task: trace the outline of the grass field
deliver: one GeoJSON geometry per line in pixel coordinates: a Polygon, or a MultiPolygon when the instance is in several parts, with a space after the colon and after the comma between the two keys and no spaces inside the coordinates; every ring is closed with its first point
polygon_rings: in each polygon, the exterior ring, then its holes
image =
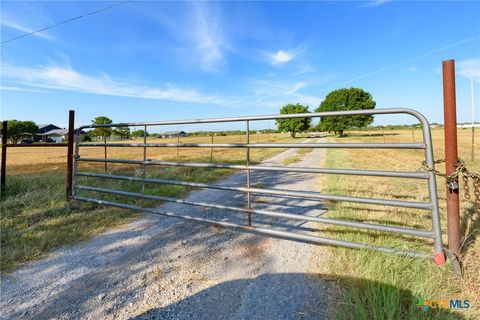
{"type": "MultiPolygon", "coordinates": [[[[114,208],[102,207],[79,202],[70,208],[65,200],[66,162],[66,148],[55,147],[49,148],[9,148],[7,159],[7,188],[2,200],[1,209],[2,213],[0,222],[1,232],[1,259],[0,268],[2,272],[9,271],[28,261],[42,256],[53,249],[66,244],[73,244],[118,225],[131,221],[139,214],[114,208]]],[[[163,167],[149,167],[146,176],[200,182],[211,182],[226,176],[232,172],[222,169],[214,169],[163,167]]],[[[157,160],[210,161],[210,148],[195,149],[180,148],[177,159],[177,148],[152,148],[147,151],[148,158],[157,160]]],[[[245,149],[213,149],[213,162],[245,163],[245,149]]],[[[173,197],[179,197],[193,189],[179,186],[155,185],[147,185],[144,192],[173,197]]],[[[115,148],[108,149],[108,157],[120,159],[143,159],[143,148],[115,148]]],[[[251,142],[281,142],[294,141],[289,135],[280,134],[257,135],[251,142]]],[[[251,163],[258,162],[283,150],[281,149],[251,149],[251,163]]],[[[102,185],[129,191],[141,191],[141,185],[114,181],[103,181],[102,185]]],[[[138,166],[109,164],[108,171],[121,174],[134,175],[138,166]]],[[[103,148],[86,147],[81,149],[81,156],[104,158],[103,148]]],[[[245,142],[245,136],[216,136],[214,142],[245,142]]],[[[104,168],[103,164],[83,164],[79,166],[79,170],[103,172],[104,168]]],[[[212,142],[210,137],[181,138],[181,142],[212,142]]],[[[128,203],[156,206],[158,202],[143,200],[127,199],[128,203]]],[[[176,142],[177,139],[151,139],[147,142],[176,142]]],[[[96,185],[95,181],[91,178],[90,185],[96,185]]],[[[131,142],[142,142],[142,139],[131,142]]],[[[98,195],[103,199],[107,196],[98,195]]],[[[109,199],[116,198],[110,195],[109,199]]]]}
{"type": "MultiPolygon", "coordinates": [[[[7,159],[8,176],[34,174],[61,172],[65,172],[66,160],[66,147],[39,148],[31,147],[26,148],[9,148],[7,159]]],[[[183,160],[210,161],[210,148],[179,148],[178,153],[178,159],[183,160]]],[[[131,148],[109,147],[107,151],[108,158],[125,159],[143,159],[143,148],[131,148]]],[[[226,160],[237,161],[245,161],[245,150],[240,148],[234,149],[227,149],[217,148],[213,150],[213,160],[218,162],[226,160]]],[[[147,157],[151,159],[173,160],[177,160],[177,148],[147,148],[147,157]]],[[[251,143],[280,142],[292,141],[293,140],[290,136],[283,134],[260,134],[262,135],[251,135],[251,143]]],[[[81,147],[80,152],[81,156],[103,158],[104,156],[104,147],[81,147]]],[[[252,149],[250,153],[252,161],[257,161],[277,152],[279,149],[252,149]]],[[[232,143],[245,142],[245,135],[238,135],[236,136],[214,136],[214,143],[232,143]]],[[[180,139],[180,142],[189,143],[211,143],[211,137],[185,137],[180,139]]],[[[177,143],[177,138],[162,139],[154,138],[148,138],[148,143],[177,143]]],[[[132,140],[126,142],[143,143],[143,138],[132,140]]],[[[121,143],[125,141],[113,141],[111,143],[121,143]]]]}
{"type": "MultiPolygon", "coordinates": [[[[465,236],[463,248],[464,276],[463,280],[456,280],[449,265],[438,267],[429,261],[393,256],[370,251],[329,248],[327,263],[317,266],[327,275],[339,279],[350,279],[342,282],[341,291],[335,302],[336,319],[448,319],[465,317],[471,319],[480,319],[480,244],[475,237],[479,235],[480,217],[474,213],[472,202],[468,202],[462,199],[461,205],[462,215],[462,226],[465,236]],[[431,309],[425,313],[416,307],[419,298],[426,300],[447,299],[469,299],[471,308],[464,310],[431,309]]],[[[424,201],[428,199],[428,190],[424,181],[416,181],[409,179],[331,175],[318,177],[319,189],[327,193],[364,197],[424,201]]],[[[329,149],[324,160],[325,167],[397,170],[414,171],[420,168],[423,155],[422,151],[394,150],[329,149]]],[[[327,202],[328,216],[351,220],[427,229],[431,229],[430,214],[426,211],[419,210],[356,204],[327,202]]],[[[322,233],[331,237],[399,248],[420,250],[427,252],[431,251],[431,242],[412,237],[396,236],[379,232],[367,232],[337,227],[324,227],[322,233]]],[[[329,137],[329,141],[342,142],[412,142],[413,136],[410,130],[384,132],[385,136],[380,132],[353,132],[346,138],[329,137]]],[[[478,172],[480,168],[480,153],[475,162],[470,161],[470,130],[459,130],[459,154],[467,163],[467,167],[478,172]]],[[[437,179],[441,210],[443,234],[446,235],[445,190],[445,183],[440,177],[437,179]]],[[[444,158],[443,141],[443,130],[433,130],[434,153],[437,159],[444,158]]],[[[422,134],[418,129],[415,133],[417,143],[422,134]]],[[[438,169],[443,170],[443,166],[439,164],[438,169]]],[[[475,141],[480,141],[478,134],[475,141]]]]}
{"type": "MultiPolygon", "coordinates": [[[[466,235],[463,248],[464,278],[457,281],[449,266],[438,267],[429,261],[405,258],[367,251],[336,248],[328,248],[326,261],[317,267],[325,276],[338,279],[341,290],[332,307],[338,319],[422,319],[479,318],[480,294],[479,274],[480,244],[476,239],[480,217],[474,214],[472,202],[462,201],[462,227],[466,235]],[[471,308],[463,312],[452,310],[430,310],[425,314],[415,306],[419,299],[469,299],[471,308]]],[[[8,159],[8,187],[2,203],[1,232],[1,272],[7,272],[28,261],[44,255],[53,249],[66,244],[72,244],[134,219],[138,214],[123,210],[84,204],[69,208],[64,200],[65,184],[65,148],[10,148],[8,159]]],[[[326,193],[343,194],[364,197],[425,201],[427,197],[426,181],[331,175],[318,177],[318,188],[326,193]]],[[[323,163],[325,167],[397,170],[418,170],[423,156],[421,151],[328,149],[323,163]]],[[[430,229],[431,221],[427,211],[342,203],[326,202],[328,216],[361,221],[430,229]]],[[[353,231],[345,228],[320,226],[324,235],[368,243],[427,251],[431,250],[431,242],[418,239],[375,232],[353,231]]],[[[202,182],[210,182],[230,174],[229,170],[198,170],[190,168],[149,168],[148,176],[202,182]]],[[[380,132],[352,132],[346,138],[328,137],[329,141],[348,142],[409,142],[420,139],[420,131],[404,130],[380,132]]],[[[149,159],[210,161],[210,148],[192,149],[180,148],[178,158],[176,148],[150,149],[147,155],[149,159]]],[[[244,161],[245,149],[214,149],[213,162],[240,163],[244,161]]],[[[459,130],[459,153],[471,170],[480,170],[480,161],[469,162],[470,140],[469,130],[459,130]]],[[[148,186],[144,192],[176,197],[184,195],[192,189],[175,186],[148,186]]],[[[109,148],[108,157],[122,159],[143,159],[142,148],[109,148]]],[[[433,130],[435,158],[443,158],[443,130],[433,130]]],[[[258,162],[282,150],[251,149],[252,162],[258,162]]],[[[133,175],[138,166],[109,165],[108,172],[133,175]]],[[[260,135],[258,142],[281,142],[294,141],[288,135],[260,135]]],[[[442,213],[442,226],[445,231],[445,190],[443,180],[437,179],[442,213]]],[[[84,147],[81,155],[91,157],[103,157],[103,148],[84,147]]],[[[142,186],[108,181],[109,186],[130,191],[139,191],[142,186]]],[[[215,137],[215,142],[244,142],[245,136],[215,137]]],[[[103,164],[82,165],[81,170],[103,172],[103,164]]],[[[210,137],[181,138],[181,142],[212,142],[210,137]]],[[[294,163],[311,150],[302,148],[288,162],[294,163]]],[[[176,142],[176,139],[152,140],[148,142],[176,142]]],[[[143,200],[142,205],[154,205],[159,204],[143,200]]],[[[142,201],[130,199],[130,204],[142,201]]]]}

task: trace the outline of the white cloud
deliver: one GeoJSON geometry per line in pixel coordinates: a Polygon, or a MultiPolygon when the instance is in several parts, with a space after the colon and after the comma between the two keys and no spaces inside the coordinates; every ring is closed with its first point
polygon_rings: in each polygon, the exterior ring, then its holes
{"type": "Polygon", "coordinates": [[[275,64],[280,64],[288,62],[292,60],[295,56],[295,54],[293,53],[282,50],[280,50],[273,54],[271,55],[272,63],[275,64]]]}
{"type": "Polygon", "coordinates": [[[45,90],[28,88],[15,86],[0,86],[0,90],[5,91],[16,91],[25,92],[42,93],[49,93],[49,91],[45,90]]]}
{"type": "Polygon", "coordinates": [[[224,16],[219,6],[214,6],[207,2],[197,2],[194,1],[182,3],[185,7],[180,10],[177,9],[173,10],[166,9],[160,11],[158,6],[154,6],[145,14],[150,18],[168,31],[172,36],[172,41],[161,45],[170,47],[171,50],[177,53],[176,59],[190,63],[188,67],[195,66],[209,72],[218,72],[223,70],[228,67],[228,63],[225,52],[229,47],[228,32],[226,23],[224,21],[224,16]]]}
{"type": "Polygon", "coordinates": [[[261,106],[279,108],[288,103],[299,103],[307,105],[315,109],[321,101],[321,99],[317,97],[307,95],[300,93],[300,90],[308,86],[308,84],[304,82],[300,82],[290,83],[278,81],[254,80],[252,83],[252,95],[251,104],[261,106]]]}
{"type": "Polygon", "coordinates": [[[364,4],[363,6],[366,7],[377,7],[393,1],[394,0],[373,0],[375,1],[370,1],[364,4]]]}
{"type": "Polygon", "coordinates": [[[302,67],[297,71],[291,74],[293,76],[304,75],[302,74],[310,73],[315,71],[315,69],[309,65],[306,65],[302,67]]]}
{"type": "MultiPolygon", "coordinates": [[[[35,30],[19,24],[19,23],[13,21],[6,18],[2,17],[1,21],[1,25],[20,31],[23,33],[30,33],[34,31],[36,31],[35,30]]],[[[50,40],[54,39],[46,32],[44,31],[32,34],[32,35],[45,39],[50,40]]],[[[7,39],[2,39],[5,40],[9,40],[7,39]]]]}
{"type": "Polygon", "coordinates": [[[372,2],[377,6],[379,6],[392,1],[393,0],[376,0],[372,2]]]}
{"type": "Polygon", "coordinates": [[[469,79],[473,79],[480,82],[480,58],[473,58],[471,59],[467,59],[459,61],[456,63],[457,67],[457,74],[461,76],[469,79]]]}
{"type": "Polygon", "coordinates": [[[220,22],[220,18],[217,12],[213,12],[205,3],[197,3],[193,2],[194,16],[193,28],[188,32],[192,32],[196,48],[202,62],[202,66],[205,70],[212,71],[217,71],[226,66],[226,61],[224,57],[223,48],[225,36],[224,36],[222,24],[220,22]]]}
{"type": "Polygon", "coordinates": [[[306,84],[305,82],[298,82],[294,84],[288,92],[287,90],[287,94],[292,94],[296,92],[307,85],[306,84]]]}
{"type": "Polygon", "coordinates": [[[2,75],[9,80],[19,84],[26,85],[37,88],[44,88],[86,93],[125,97],[174,101],[178,102],[195,103],[230,104],[236,102],[232,99],[219,97],[215,95],[206,95],[195,90],[182,88],[168,84],[161,88],[137,85],[122,82],[111,79],[107,74],[103,73],[99,76],[86,75],[78,72],[69,66],[65,67],[54,65],[37,67],[33,68],[28,67],[4,66],[2,68],[2,75]]]}

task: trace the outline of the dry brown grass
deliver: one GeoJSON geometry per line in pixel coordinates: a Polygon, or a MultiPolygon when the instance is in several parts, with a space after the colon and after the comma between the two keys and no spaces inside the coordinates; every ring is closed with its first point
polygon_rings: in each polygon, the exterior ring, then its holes
{"type": "MultiPolygon", "coordinates": [[[[64,172],[66,164],[66,147],[30,147],[26,148],[9,148],[7,156],[7,175],[20,175],[64,172]]],[[[210,161],[210,148],[179,148],[179,156],[177,159],[177,148],[147,148],[147,158],[154,160],[210,161]]],[[[240,161],[245,161],[245,149],[240,148],[230,149],[215,148],[213,151],[213,160],[217,162],[222,162],[227,161],[231,162],[240,161]]],[[[143,159],[143,148],[108,147],[107,152],[107,157],[117,159],[135,159],[139,160],[143,159]]],[[[293,138],[285,134],[263,134],[251,140],[252,143],[281,142],[293,141],[293,138]]],[[[251,161],[256,162],[278,153],[279,149],[252,149],[250,153],[251,157],[251,161]]],[[[82,157],[104,158],[104,147],[80,147],[80,153],[82,157]]],[[[214,143],[232,143],[245,142],[245,136],[240,136],[214,136],[214,143]]],[[[211,137],[186,137],[180,139],[180,142],[189,143],[211,143],[211,137]]],[[[162,139],[148,139],[147,143],[176,143],[178,138],[162,139]]],[[[125,142],[142,143],[144,139],[138,139],[134,140],[120,141],[118,143],[125,142]]],[[[82,166],[91,167],[101,167],[104,165],[94,164],[86,164],[82,163],[82,166]]]]}
{"type": "MultiPolygon", "coordinates": [[[[365,284],[356,288],[354,284],[349,288],[350,292],[359,292],[357,310],[361,310],[370,316],[369,311],[382,312],[362,299],[362,296],[379,301],[399,295],[400,290],[411,292],[411,297],[427,299],[469,299],[471,307],[465,314],[475,317],[480,315],[480,304],[479,297],[480,287],[478,259],[480,255],[480,246],[474,237],[479,235],[479,217],[474,215],[472,202],[465,201],[462,196],[461,206],[464,235],[470,235],[463,248],[464,269],[465,277],[460,281],[455,279],[449,267],[439,268],[428,262],[411,261],[406,259],[359,251],[331,249],[327,270],[335,275],[366,279],[376,282],[391,284],[393,289],[387,291],[390,295],[375,290],[370,286],[365,284]],[[389,264],[388,275],[383,271],[385,266],[389,264]]],[[[335,176],[324,176],[319,178],[320,188],[327,193],[352,195],[362,197],[381,198],[414,201],[428,201],[428,191],[426,181],[375,177],[335,176]]],[[[423,151],[405,150],[380,150],[343,149],[339,150],[328,150],[325,165],[329,167],[414,171],[420,168],[423,157],[423,151]]],[[[384,223],[414,228],[431,229],[431,218],[427,211],[342,203],[329,203],[330,210],[329,216],[375,223],[384,223]]],[[[428,252],[431,248],[431,241],[382,234],[377,232],[357,232],[335,227],[324,228],[327,235],[345,239],[395,247],[415,249],[428,252]]],[[[373,135],[362,132],[353,132],[346,138],[330,137],[329,141],[344,142],[412,142],[413,138],[411,130],[385,131],[385,138],[380,131],[373,135]]],[[[480,153],[475,161],[470,161],[471,139],[470,130],[458,130],[459,156],[466,161],[469,170],[480,171],[480,153]]],[[[437,181],[444,239],[446,244],[445,182],[439,177],[437,181]]],[[[444,158],[444,147],[443,130],[437,129],[432,131],[435,159],[444,158]]],[[[404,305],[391,304],[391,308],[398,308],[394,314],[413,318],[420,317],[411,301],[404,305]]],[[[445,316],[450,316],[443,313],[434,314],[430,313],[428,317],[440,319],[445,316]]],[[[420,140],[421,134],[420,130],[415,130],[416,143],[420,140]]],[[[444,165],[438,165],[437,169],[444,171],[444,165]]],[[[343,314],[354,311],[347,308],[343,314]]],[[[480,133],[475,140],[480,141],[480,133]]]]}

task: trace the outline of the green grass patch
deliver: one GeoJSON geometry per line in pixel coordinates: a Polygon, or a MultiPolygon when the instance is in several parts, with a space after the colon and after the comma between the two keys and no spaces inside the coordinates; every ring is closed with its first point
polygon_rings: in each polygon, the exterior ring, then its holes
{"type": "Polygon", "coordinates": [[[41,256],[60,245],[71,244],[86,239],[97,233],[102,232],[112,227],[129,221],[138,214],[114,208],[99,207],[88,204],[80,204],[74,209],[70,209],[65,200],[65,176],[57,174],[49,175],[25,176],[14,176],[8,177],[7,188],[2,200],[0,225],[1,231],[1,257],[0,268],[1,272],[7,272],[30,260],[41,256]]]}
{"type": "Polygon", "coordinates": [[[296,163],[301,161],[305,155],[313,151],[313,148],[301,148],[297,150],[296,155],[291,156],[283,159],[282,163],[285,165],[290,165],[288,164],[296,163]]]}
{"type": "MultiPolygon", "coordinates": [[[[401,257],[368,250],[355,250],[336,247],[327,250],[327,255],[324,272],[339,280],[340,296],[335,299],[332,308],[336,319],[473,319],[477,317],[467,315],[463,310],[432,308],[424,312],[416,306],[420,299],[426,300],[451,299],[467,299],[461,289],[461,282],[455,278],[450,266],[439,267],[429,260],[401,257]]],[[[332,194],[346,194],[374,198],[401,198],[402,200],[425,201],[425,196],[420,190],[426,189],[425,185],[411,185],[406,179],[391,179],[386,182],[377,179],[370,182],[364,177],[330,175],[323,177],[322,192],[332,194]]],[[[326,202],[329,217],[342,219],[426,229],[432,228],[430,214],[424,211],[335,202],[326,202]]],[[[358,230],[333,226],[322,229],[322,234],[330,237],[375,245],[426,252],[432,252],[432,241],[381,232],[358,230]]],[[[359,157],[352,157],[352,152],[345,150],[328,150],[324,167],[357,167],[359,157]]],[[[363,163],[370,161],[366,157],[363,163]]]]}

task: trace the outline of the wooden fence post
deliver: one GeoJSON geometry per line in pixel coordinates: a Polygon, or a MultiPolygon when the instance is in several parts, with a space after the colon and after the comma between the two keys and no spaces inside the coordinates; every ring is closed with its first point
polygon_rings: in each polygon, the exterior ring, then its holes
{"type": "Polygon", "coordinates": [[[7,142],[8,126],[8,122],[6,119],[4,122],[3,120],[2,131],[2,146],[1,173],[1,180],[0,185],[1,193],[3,194],[5,190],[6,178],[6,168],[7,148],[7,142]]]}
{"type": "Polygon", "coordinates": [[[74,137],[74,133],[75,127],[74,126],[75,110],[69,110],[69,117],[68,136],[67,159],[67,175],[66,196],[67,202],[72,200],[73,190],[73,155],[74,137]]]}

